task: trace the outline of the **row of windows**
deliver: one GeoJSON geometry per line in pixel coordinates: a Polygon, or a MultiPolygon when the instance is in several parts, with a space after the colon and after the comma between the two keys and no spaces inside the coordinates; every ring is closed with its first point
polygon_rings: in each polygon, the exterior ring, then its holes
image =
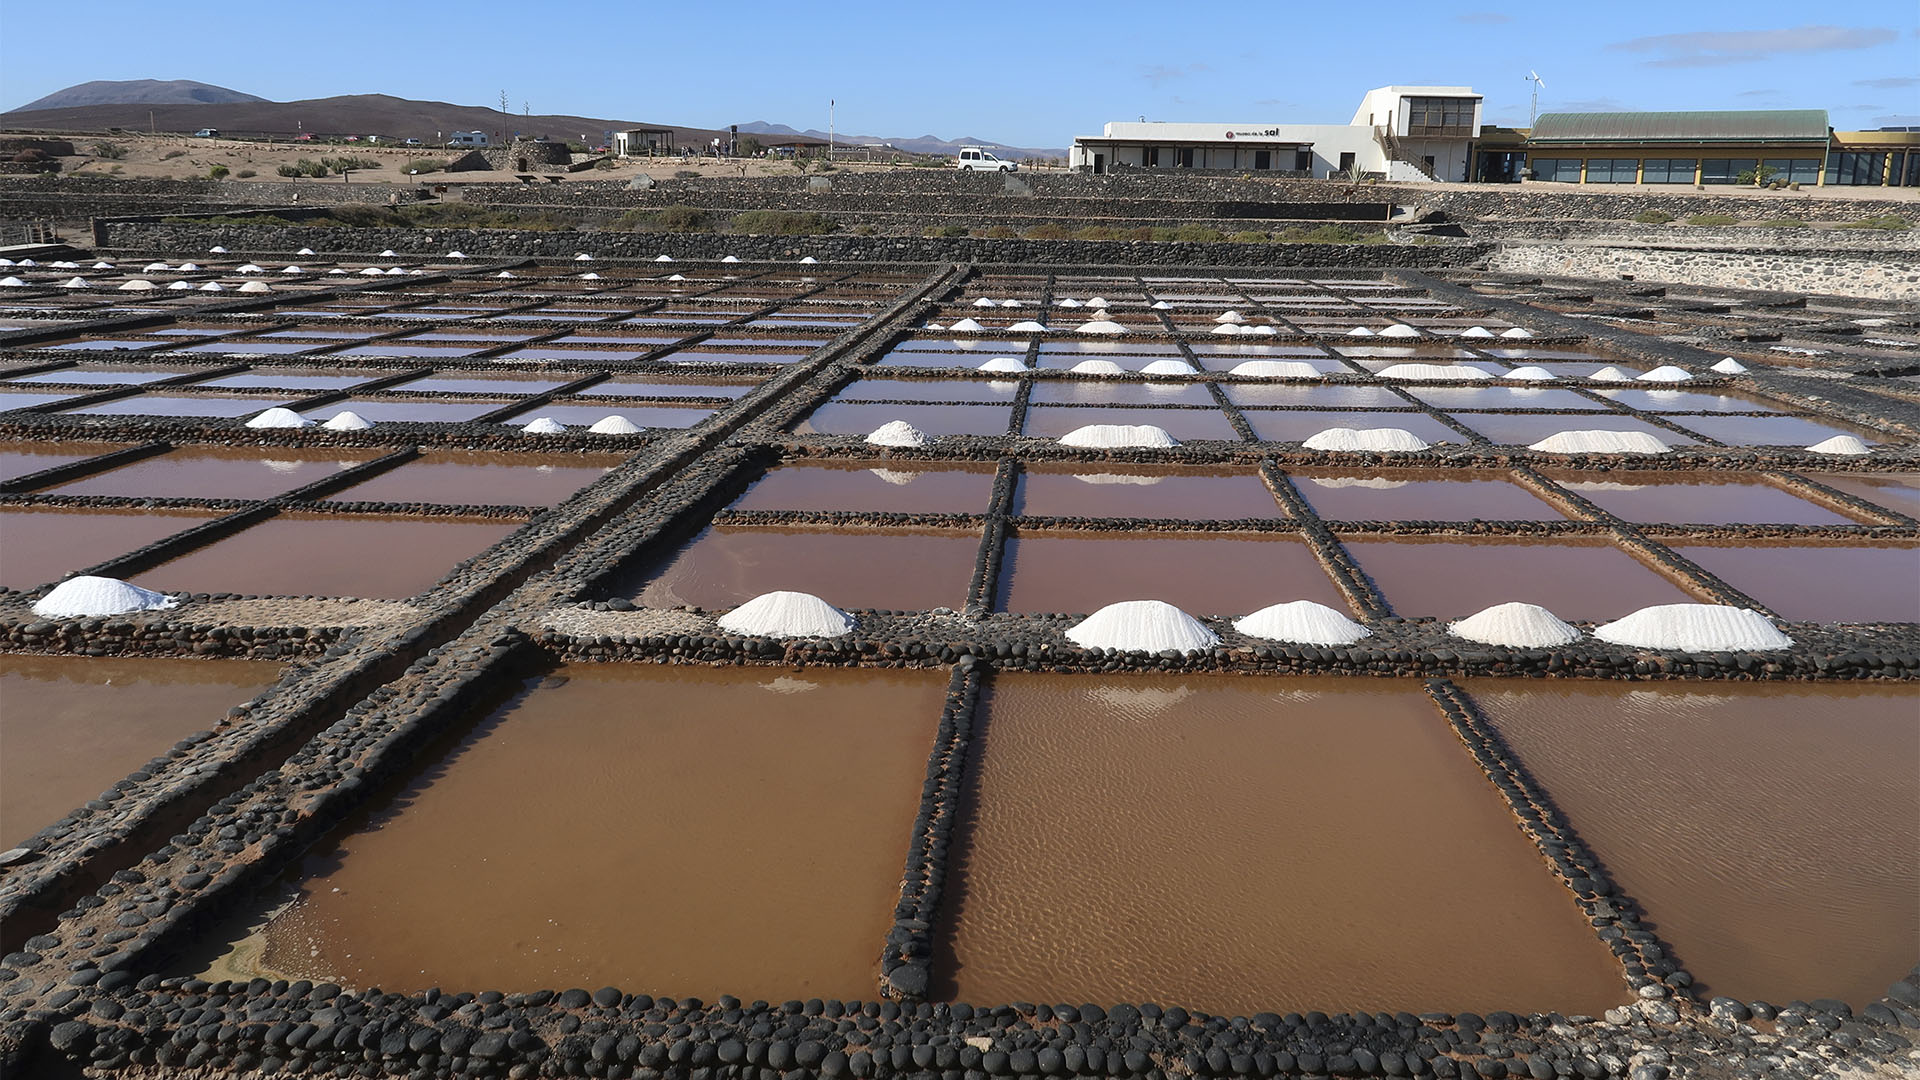
{"type": "MultiPolygon", "coordinates": [[[[1788,159],[1621,159],[1585,158],[1584,182],[1591,184],[1609,183],[1692,184],[1697,176],[1702,184],[1752,184],[1760,174],[1767,179],[1815,185],[1820,179],[1822,162],[1818,158],[1788,159]]],[[[1879,185],[1886,154],[1836,154],[1827,166],[1827,183],[1879,185]]],[[[1537,180],[1581,183],[1583,158],[1534,158],[1529,164],[1537,180]]]]}
{"type": "Polygon", "coordinates": [[[1475,100],[1468,98],[1412,97],[1407,99],[1409,106],[1409,128],[1414,129],[1426,127],[1469,127],[1472,123],[1475,100]]]}

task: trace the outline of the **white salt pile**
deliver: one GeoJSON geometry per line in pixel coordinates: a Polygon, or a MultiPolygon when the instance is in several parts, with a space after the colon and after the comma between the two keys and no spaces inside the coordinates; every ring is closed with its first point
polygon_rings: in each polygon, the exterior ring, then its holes
{"type": "Polygon", "coordinates": [[[152,273],[166,271],[170,269],[170,265],[164,262],[153,262],[143,268],[143,272],[152,273]]]}
{"type": "Polygon", "coordinates": [[[737,256],[729,254],[723,257],[719,262],[726,263],[737,263],[741,261],[737,256]]]}
{"type": "Polygon", "coordinates": [[[1527,381],[1546,381],[1555,380],[1559,377],[1540,366],[1523,366],[1509,371],[1504,377],[1508,379],[1527,381]]]}
{"type": "Polygon", "coordinates": [[[929,322],[925,324],[924,329],[931,330],[944,330],[947,328],[944,325],[936,322],[929,322]]]}
{"type": "Polygon", "coordinates": [[[1404,324],[1394,324],[1379,332],[1378,336],[1396,338],[1410,338],[1419,336],[1419,331],[1410,325],[1404,324]]]}
{"type": "Polygon", "coordinates": [[[387,276],[404,275],[410,272],[402,269],[401,267],[396,266],[388,269],[384,272],[387,276]]]}
{"type": "Polygon", "coordinates": [[[227,253],[227,249],[222,246],[217,245],[208,249],[208,254],[223,254],[227,253]]]}
{"type": "Polygon", "coordinates": [[[1417,363],[1392,364],[1376,373],[1382,378],[1427,381],[1465,381],[1493,379],[1495,375],[1483,369],[1463,364],[1440,365],[1417,363]]]}
{"type": "Polygon", "coordinates": [[[1165,300],[1159,300],[1149,306],[1153,310],[1171,310],[1173,306],[1171,303],[1165,300]]]}
{"type": "Polygon", "coordinates": [[[162,610],[175,607],[180,602],[174,597],[144,589],[118,579],[95,576],[79,576],[65,580],[32,606],[34,614],[47,618],[67,618],[107,616],[137,611],[162,610]]]}
{"type": "Polygon", "coordinates": [[[1078,308],[1082,306],[1081,302],[1070,297],[1059,300],[1056,306],[1064,308],[1078,308]]]}
{"type": "Polygon", "coordinates": [[[1787,648],[1794,643],[1765,617],[1749,609],[1703,604],[1676,604],[1645,607],[1623,618],[1595,628],[1594,636],[1604,642],[1642,648],[1669,649],[1688,652],[1772,650],[1787,648]]]}
{"type": "Polygon", "coordinates": [[[1531,333],[1523,328],[1517,327],[1513,327],[1501,333],[1499,336],[1503,338],[1516,339],[1524,339],[1534,337],[1531,333]]]}
{"type": "Polygon", "coordinates": [[[1302,378],[1317,378],[1322,373],[1315,365],[1302,361],[1255,360],[1242,362],[1231,369],[1230,374],[1249,377],[1279,379],[1302,378]]]}
{"type": "Polygon", "coordinates": [[[1212,327],[1210,333],[1217,335],[1231,336],[1240,334],[1242,331],[1242,327],[1235,324],[1223,324],[1212,327]]]}
{"type": "Polygon", "coordinates": [[[1215,322],[1225,324],[1242,324],[1247,321],[1239,312],[1232,310],[1228,310],[1215,317],[1215,322]]]}
{"type": "MultiPolygon", "coordinates": [[[[316,253],[312,248],[304,247],[296,251],[296,256],[314,256],[316,253]]],[[[453,253],[457,255],[459,253],[453,253]]]]}
{"type": "Polygon", "coordinates": [[[1405,429],[1393,428],[1358,429],[1343,427],[1336,427],[1319,432],[1303,442],[1305,449],[1331,451],[1416,452],[1428,449],[1430,444],[1405,429]]]}
{"type": "Polygon", "coordinates": [[[1369,328],[1362,326],[1356,326],[1346,332],[1346,336],[1364,337],[1365,336],[1374,336],[1374,332],[1369,328]]]}
{"type": "Polygon", "coordinates": [[[971,306],[978,308],[992,308],[998,306],[998,302],[985,296],[977,298],[971,306]]]}
{"type": "Polygon", "coordinates": [[[1302,600],[1269,606],[1239,619],[1233,625],[1240,633],[1264,639],[1303,644],[1328,645],[1350,644],[1371,635],[1371,631],[1335,609],[1311,601],[1302,600]]]}
{"type": "Polygon", "coordinates": [[[616,414],[605,417],[591,425],[588,430],[593,433],[620,435],[639,433],[641,428],[625,417],[616,414]]]}
{"type": "Polygon", "coordinates": [[[34,267],[38,265],[36,261],[30,258],[25,258],[18,261],[15,265],[23,267],[34,267]]]}
{"type": "Polygon", "coordinates": [[[1727,357],[1711,366],[1711,370],[1724,374],[1740,374],[1749,371],[1747,367],[1731,357],[1727,357]]]}
{"type": "MultiPolygon", "coordinates": [[[[385,271],[378,267],[370,266],[358,271],[361,276],[377,276],[384,275],[385,271]]],[[[495,276],[513,276],[509,273],[503,270],[501,274],[495,276]]]]}
{"type": "Polygon", "coordinates": [[[1020,358],[1009,356],[991,358],[978,366],[976,370],[988,372],[1023,372],[1029,370],[1020,358]]]}
{"type": "Polygon", "coordinates": [[[1870,454],[1870,449],[1866,443],[1855,436],[1842,434],[1834,436],[1805,448],[1810,452],[1833,455],[1856,456],[1870,454]]]}
{"type": "Polygon", "coordinates": [[[593,261],[595,257],[591,254],[583,252],[575,254],[574,261],[593,261]]]}
{"type": "Polygon", "coordinates": [[[952,324],[949,328],[953,332],[980,332],[986,330],[985,326],[971,318],[964,318],[952,324]]]}
{"type": "Polygon", "coordinates": [[[664,280],[677,282],[686,280],[683,274],[676,273],[669,276],[664,280]]]}
{"type": "Polygon", "coordinates": [[[1104,309],[1110,306],[1108,301],[1105,298],[1096,296],[1087,300],[1085,307],[1104,309]]]}
{"type": "Polygon", "coordinates": [[[1275,336],[1278,332],[1274,326],[1266,324],[1260,324],[1243,328],[1243,334],[1270,336],[1275,336]]]}
{"type": "Polygon", "coordinates": [[[280,272],[283,274],[299,274],[304,272],[301,267],[294,265],[289,265],[282,268],[280,272]]]}
{"type": "Polygon", "coordinates": [[[599,280],[601,276],[594,272],[589,271],[578,275],[579,279],[584,280],[599,280]]]}
{"type": "Polygon", "coordinates": [[[853,618],[812,594],[789,591],[776,591],[760,595],[719,618],[718,627],[731,633],[780,638],[809,637],[836,637],[850,632],[854,627],[853,618]]]}
{"type": "Polygon", "coordinates": [[[1004,308],[1016,308],[1022,306],[1021,300],[1010,298],[1000,302],[1000,306],[1004,308]]]}
{"type": "Polygon", "coordinates": [[[1219,637],[1191,616],[1166,602],[1154,600],[1134,600],[1107,605],[1067,631],[1065,636],[1077,645],[1088,648],[1109,648],[1128,651],[1158,652],[1170,649],[1183,652],[1211,648],[1219,644],[1219,637]]]}
{"type": "Polygon", "coordinates": [[[1529,448],[1540,452],[1570,454],[1584,453],[1661,454],[1669,452],[1670,448],[1650,433],[1636,431],[1572,430],[1557,433],[1533,444],[1529,448]]]}
{"type": "Polygon", "coordinates": [[[1126,369],[1114,361],[1103,359],[1088,359],[1076,363],[1068,370],[1073,373],[1096,375],[1121,375],[1126,373],[1126,369]]]}
{"type": "Polygon", "coordinates": [[[1089,334],[1122,334],[1127,332],[1124,325],[1109,320],[1095,320],[1082,324],[1076,328],[1078,333],[1089,334]]]}
{"type": "MultiPolygon", "coordinates": [[[[448,252],[446,257],[454,259],[465,259],[469,257],[466,254],[456,249],[448,252]]],[[[311,252],[303,252],[300,254],[308,254],[311,252]]]]}
{"type": "Polygon", "coordinates": [[[1593,373],[1589,378],[1596,381],[1615,382],[1632,381],[1635,377],[1632,373],[1616,366],[1609,365],[1593,373]]]}
{"type": "Polygon", "coordinates": [[[79,276],[74,276],[61,283],[63,288],[83,288],[88,287],[88,282],[83,278],[79,276]]]}
{"type": "Polygon", "coordinates": [[[369,430],[375,425],[351,410],[344,410],[325,422],[322,427],[328,430],[339,431],[369,430]]]}
{"type": "Polygon", "coordinates": [[[210,281],[199,286],[199,291],[205,291],[212,292],[225,291],[225,286],[218,282],[210,281]]]}
{"type": "Polygon", "coordinates": [[[817,264],[818,260],[812,256],[806,256],[799,260],[799,263],[805,265],[810,265],[817,264]]]}
{"type": "Polygon", "coordinates": [[[77,269],[79,265],[70,261],[54,261],[48,265],[56,269],[77,269]]]}
{"type": "Polygon", "coordinates": [[[654,261],[658,263],[670,263],[675,261],[670,255],[662,254],[657,256],[654,261]]]}
{"type": "Polygon", "coordinates": [[[166,287],[170,291],[189,291],[193,289],[192,283],[184,280],[180,280],[171,283],[166,287]]]}
{"type": "Polygon", "coordinates": [[[23,280],[14,276],[9,276],[4,278],[0,278],[0,286],[9,287],[24,287],[27,283],[23,280]]]}
{"type": "Polygon", "coordinates": [[[286,408],[276,407],[265,410],[247,421],[245,427],[257,429],[303,428],[313,426],[313,422],[286,408]]]}
{"type": "MultiPolygon", "coordinates": [[[[119,286],[119,291],[151,291],[156,290],[155,284],[147,279],[136,278],[128,281],[119,286]]],[[[7,279],[15,284],[19,283],[17,279],[7,279]]]]}
{"type": "Polygon", "coordinates": [[[1519,602],[1509,602],[1489,607],[1474,615],[1450,624],[1449,630],[1455,636],[1480,643],[1525,648],[1549,647],[1572,643],[1580,638],[1580,632],[1541,606],[1519,602]]]}
{"type": "Polygon", "coordinates": [[[349,272],[344,269],[336,267],[327,271],[328,275],[344,275],[349,272]]]}
{"type": "Polygon", "coordinates": [[[115,269],[114,264],[103,261],[97,261],[92,268],[99,270],[106,270],[115,269]]]}
{"type": "Polygon", "coordinates": [[[1011,332],[1022,333],[1045,333],[1049,330],[1044,324],[1033,320],[1024,320],[1014,324],[1007,329],[1011,332]]]}
{"type": "Polygon", "coordinates": [[[1058,439],[1061,445],[1086,448],[1168,448],[1181,445],[1165,429],[1152,425],[1119,425],[1104,424],[1083,426],[1058,439]]]}
{"type": "Polygon", "coordinates": [[[1166,358],[1150,362],[1141,369],[1142,374],[1152,376],[1185,376],[1198,374],[1198,370],[1184,360],[1166,358]]]}
{"type": "Polygon", "coordinates": [[[379,253],[379,257],[397,257],[397,252],[391,249],[386,249],[379,253]]]}
{"type": "Polygon", "coordinates": [[[930,437],[902,419],[885,423],[866,436],[865,442],[872,445],[903,447],[917,447],[924,446],[930,441],[930,437]]]}
{"type": "Polygon", "coordinates": [[[1491,338],[1496,336],[1484,326],[1476,325],[1460,333],[1462,337],[1483,338],[1491,338]]]}
{"type": "Polygon", "coordinates": [[[511,271],[504,270],[495,275],[496,278],[508,279],[516,277],[511,271]]]}
{"type": "Polygon", "coordinates": [[[1691,380],[1694,376],[1684,369],[1673,365],[1663,365],[1638,376],[1638,381],[1659,382],[1681,382],[1691,380]]]}
{"type": "Polygon", "coordinates": [[[187,262],[179,265],[178,270],[182,272],[196,272],[201,269],[198,264],[191,262],[187,262]]]}
{"type": "Polygon", "coordinates": [[[239,287],[238,291],[251,294],[268,293],[273,291],[272,287],[263,281],[249,281],[239,287]]]}
{"type": "Polygon", "coordinates": [[[563,434],[567,429],[564,425],[549,417],[539,417],[522,426],[521,430],[527,434],[563,434]]]}

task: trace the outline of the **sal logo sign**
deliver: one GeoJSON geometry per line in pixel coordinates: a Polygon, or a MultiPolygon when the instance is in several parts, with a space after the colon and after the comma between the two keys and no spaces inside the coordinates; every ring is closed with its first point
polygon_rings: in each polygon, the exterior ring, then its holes
{"type": "Polygon", "coordinates": [[[1226,139],[1231,140],[1239,136],[1260,137],[1277,137],[1279,133],[1277,128],[1264,129],[1248,131],[1238,131],[1228,130],[1225,134],[1226,139]]]}

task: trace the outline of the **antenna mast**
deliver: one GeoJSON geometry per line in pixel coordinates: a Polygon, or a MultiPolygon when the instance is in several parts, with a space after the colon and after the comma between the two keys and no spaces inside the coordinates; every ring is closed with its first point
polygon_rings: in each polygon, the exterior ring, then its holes
{"type": "Polygon", "coordinates": [[[1529,124],[1529,132],[1534,127],[1537,121],[1539,91],[1544,85],[1544,80],[1534,71],[1530,70],[1527,80],[1533,84],[1531,99],[1531,104],[1529,124]]]}

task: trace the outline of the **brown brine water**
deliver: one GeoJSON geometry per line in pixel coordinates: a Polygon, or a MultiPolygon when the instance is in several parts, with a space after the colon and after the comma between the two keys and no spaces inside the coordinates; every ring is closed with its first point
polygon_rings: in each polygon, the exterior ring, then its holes
{"type": "Polygon", "coordinates": [[[1385,469],[1362,472],[1296,472],[1291,475],[1297,490],[1321,517],[1334,520],[1381,521],[1559,520],[1565,516],[1543,500],[1501,473],[1443,472],[1433,470],[1385,469]]]}
{"type": "Polygon", "coordinates": [[[330,501],[414,502],[449,505],[553,506],[600,478],[625,459],[616,455],[537,455],[447,451],[429,453],[332,495],[330,501]]]}
{"type": "Polygon", "coordinates": [[[1025,613],[1090,613],[1114,602],[1144,599],[1162,600],[1195,615],[1244,614],[1275,603],[1307,599],[1347,612],[1346,600],[1303,540],[1293,536],[1078,533],[1028,530],[1008,539],[1001,569],[996,610],[1025,613]]]}
{"type": "Polygon", "coordinates": [[[152,510],[83,510],[46,507],[0,506],[0,587],[23,590],[56,581],[71,573],[126,554],[174,534],[216,519],[214,512],[184,512],[152,510]]]}
{"type": "Polygon", "coordinates": [[[1193,520],[1228,520],[1283,517],[1285,513],[1257,471],[1247,469],[1083,463],[1079,464],[1041,463],[1027,465],[1019,479],[1014,500],[1014,514],[1032,516],[1157,518],[1193,520]]]}
{"type": "Polygon", "coordinates": [[[649,607],[696,606],[706,608],[732,607],[769,591],[809,592],[838,607],[908,610],[963,607],[981,542],[979,532],[952,530],[782,528],[757,526],[710,526],[639,583],[614,589],[649,607]]]}
{"type": "Polygon", "coordinates": [[[132,580],[143,587],[168,592],[197,592],[292,596],[314,595],[399,600],[423,592],[445,576],[456,563],[475,555],[519,527],[519,522],[361,516],[326,517],[283,514],[138,574],[132,580]]]}
{"type": "Polygon", "coordinates": [[[92,799],[187,736],[219,726],[230,707],[242,703],[279,678],[279,665],[258,661],[102,658],[16,654],[0,657],[0,846],[11,847],[92,799]]]}
{"type": "Polygon", "coordinates": [[[56,494],[223,499],[267,499],[327,478],[380,455],[381,451],[329,451],[252,447],[195,447],[176,449],[49,489],[56,494]]]}
{"type": "Polygon", "coordinates": [[[316,848],[303,867],[295,901],[211,967],[244,978],[261,971],[411,992],[435,985],[513,990],[617,985],[632,991],[715,996],[871,998],[947,679],[945,673],[581,665],[534,684],[459,737],[455,745],[316,848]]]}
{"type": "Polygon", "coordinates": [[[1692,545],[1673,544],[1673,549],[1767,606],[1784,619],[1826,622],[1920,622],[1920,546],[1912,543],[1771,543],[1692,545]]]}
{"type": "Polygon", "coordinates": [[[1398,615],[1462,618],[1497,604],[1520,602],[1540,605],[1566,621],[1594,621],[1618,618],[1648,605],[1701,602],[1672,581],[1620,549],[1602,541],[1561,538],[1549,541],[1397,537],[1342,539],[1346,547],[1398,615]]]}
{"type": "Polygon", "coordinates": [[[1720,524],[1854,524],[1855,520],[1757,479],[1721,481],[1705,474],[1616,474],[1572,474],[1554,477],[1566,488],[1627,521],[1653,523],[1720,524]]]}
{"type": "Polygon", "coordinates": [[[936,995],[972,1001],[1163,1001],[1230,1014],[1313,1009],[1554,1009],[1595,1014],[1626,997],[1620,972],[1425,694],[1405,682],[1321,679],[996,677],[970,754],[969,793],[955,840],[943,932],[936,948],[936,995]]]}
{"type": "Polygon", "coordinates": [[[738,510],[809,510],[908,513],[984,514],[989,510],[996,467],[989,463],[942,464],[884,461],[787,463],[771,469],[730,506],[738,510]]]}
{"type": "Polygon", "coordinates": [[[1920,700],[1910,686],[1706,684],[1472,680],[1465,684],[1528,769],[1603,862],[1618,885],[1644,907],[1649,923],[1706,993],[1775,1003],[1835,996],[1858,1007],[1878,998],[1920,958],[1920,700]]]}

